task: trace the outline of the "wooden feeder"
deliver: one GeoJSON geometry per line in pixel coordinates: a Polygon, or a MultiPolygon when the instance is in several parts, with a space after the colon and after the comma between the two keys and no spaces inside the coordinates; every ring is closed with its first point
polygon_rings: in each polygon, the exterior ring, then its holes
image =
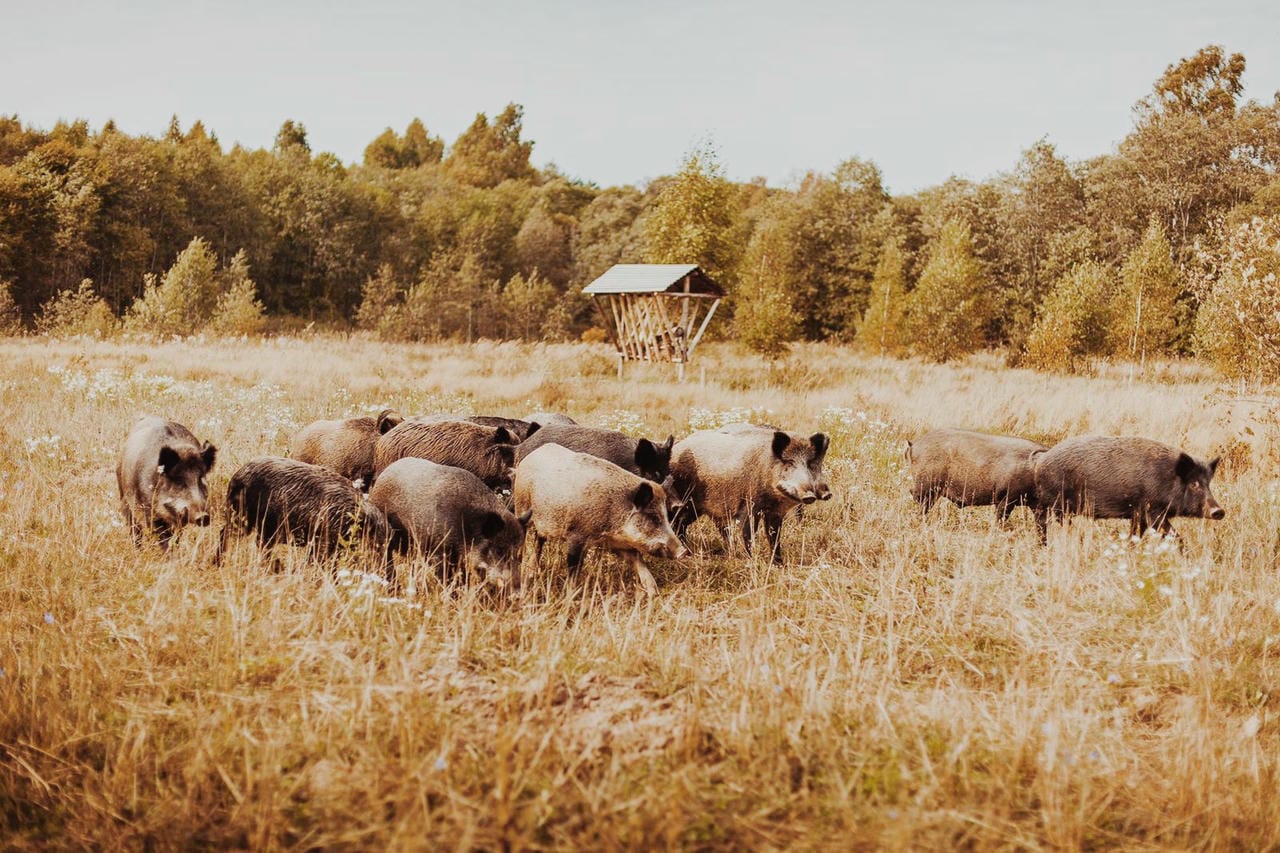
{"type": "Polygon", "coordinates": [[[684,379],[684,369],[724,295],[724,291],[695,264],[616,264],[582,291],[591,296],[605,323],[618,352],[618,374],[621,378],[624,360],[676,363],[679,378],[684,379]]]}

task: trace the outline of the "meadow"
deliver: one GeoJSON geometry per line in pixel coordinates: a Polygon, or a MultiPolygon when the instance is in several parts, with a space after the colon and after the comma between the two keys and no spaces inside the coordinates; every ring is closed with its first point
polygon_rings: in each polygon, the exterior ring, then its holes
{"type": "Polygon", "coordinates": [[[1270,699],[1280,674],[1280,426],[1274,389],[1231,388],[1195,364],[1105,365],[1084,377],[1006,369],[993,354],[945,365],[868,358],[831,345],[801,345],[772,369],[724,344],[705,344],[683,385],[669,367],[633,366],[619,383],[609,347],[578,344],[393,345],[324,335],[260,340],[146,343],[0,339],[0,808],[0,848],[521,848],[1266,848],[1280,845],[1280,732],[1270,699]],[[393,594],[349,563],[330,571],[280,552],[281,568],[243,541],[220,568],[211,563],[227,478],[257,455],[286,453],[291,433],[312,419],[370,413],[388,405],[408,415],[439,411],[518,415],[541,409],[659,439],[737,420],[763,420],[834,439],[826,465],[835,496],[784,527],[785,564],[750,557],[699,522],[690,560],[650,562],[661,592],[648,601],[617,562],[592,557],[580,586],[526,562],[523,600],[499,600],[473,585],[443,586],[418,566],[412,593],[393,594]],[[1176,522],[1180,541],[1127,541],[1127,523],[1080,520],[1051,530],[1044,548],[1025,509],[999,528],[990,509],[941,505],[922,521],[900,456],[905,438],[941,425],[1014,433],[1047,442],[1087,432],[1145,435],[1224,462],[1213,486],[1226,520],[1176,522]],[[218,445],[212,527],[186,531],[170,553],[134,547],[119,516],[113,465],[126,430],[140,413],[168,415],[218,445]]]}

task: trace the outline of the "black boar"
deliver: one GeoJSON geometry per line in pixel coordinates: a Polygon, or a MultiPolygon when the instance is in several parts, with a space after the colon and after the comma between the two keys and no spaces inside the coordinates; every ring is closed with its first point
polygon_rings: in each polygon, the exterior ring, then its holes
{"type": "Polygon", "coordinates": [[[216,561],[220,562],[232,535],[252,532],[259,543],[268,547],[277,543],[307,546],[317,558],[323,560],[334,556],[344,544],[358,546],[382,572],[386,572],[390,530],[384,514],[344,476],[328,468],[282,457],[263,457],[244,464],[232,475],[227,492],[227,515],[221,535],[216,561]]]}
{"type": "Polygon", "coordinates": [[[423,556],[440,555],[448,569],[460,568],[470,577],[478,576],[499,588],[519,589],[519,570],[528,515],[517,519],[485,484],[471,472],[418,458],[406,457],[387,466],[370,492],[370,500],[385,512],[393,533],[394,549],[402,553],[411,551],[423,556]]]}
{"type": "Polygon", "coordinates": [[[1209,488],[1219,460],[1202,463],[1179,449],[1149,439],[1134,437],[1083,436],[1065,440],[1035,458],[1036,516],[1044,540],[1049,515],[1080,514],[1095,518],[1129,518],[1131,535],[1139,536],[1154,525],[1166,534],[1173,530],[1169,520],[1176,516],[1221,520],[1225,514],[1209,488]]]}
{"type": "Polygon", "coordinates": [[[669,474],[673,436],[668,436],[665,442],[657,444],[645,438],[633,439],[618,431],[577,425],[553,424],[541,428],[515,450],[517,464],[534,450],[546,444],[557,444],[568,449],[605,459],[634,474],[661,484],[669,474]]]}
{"type": "Polygon", "coordinates": [[[831,493],[822,467],[830,442],[823,432],[808,437],[758,426],[737,424],[718,430],[696,432],[674,445],[671,467],[675,488],[682,503],[672,524],[680,534],[699,516],[708,515],[722,532],[731,521],[740,527],[746,545],[754,550],[753,527],[760,523],[775,563],[783,559],[778,535],[786,515],[799,505],[830,499],[831,493]]]}
{"type": "Polygon", "coordinates": [[[320,420],[307,425],[294,436],[291,446],[291,457],[301,461],[327,467],[355,482],[358,488],[367,490],[372,481],[374,472],[373,459],[375,446],[379,437],[404,421],[404,417],[391,410],[384,410],[374,417],[364,417],[342,420],[320,420]]]}
{"type": "Polygon", "coordinates": [[[375,480],[386,467],[400,458],[415,457],[466,470],[477,476],[492,490],[510,490],[515,448],[514,439],[504,427],[488,427],[462,420],[407,420],[378,439],[374,456],[375,480]]]}
{"type": "Polygon", "coordinates": [[[913,477],[912,495],[926,513],[939,498],[945,497],[962,507],[994,505],[998,522],[1004,522],[1016,506],[1033,506],[1035,502],[1034,456],[1049,449],[1042,444],[1018,437],[995,435],[959,429],[942,429],[927,433],[907,443],[904,455],[913,477]]]}
{"type": "Polygon", "coordinates": [[[555,444],[547,444],[528,454],[517,467],[514,492],[516,513],[532,512],[530,524],[535,536],[535,559],[540,559],[544,543],[549,539],[565,542],[569,574],[578,574],[587,546],[597,543],[628,558],[646,595],[654,595],[658,586],[641,557],[642,553],[680,559],[688,554],[670,527],[663,488],[594,455],[576,452],[555,444]]]}
{"type": "Polygon", "coordinates": [[[136,421],[123,444],[116,472],[122,511],[136,544],[141,544],[144,530],[154,530],[165,549],[180,528],[187,524],[208,525],[208,488],[206,478],[216,461],[217,449],[207,441],[201,442],[183,425],[154,416],[145,416],[136,421]]]}

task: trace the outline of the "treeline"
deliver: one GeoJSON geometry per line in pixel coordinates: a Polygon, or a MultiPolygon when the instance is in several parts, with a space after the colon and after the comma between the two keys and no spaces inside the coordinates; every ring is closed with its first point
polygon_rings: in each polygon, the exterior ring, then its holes
{"type": "Polygon", "coordinates": [[[0,117],[0,283],[9,293],[8,321],[48,331],[72,328],[80,317],[99,334],[124,325],[184,335],[220,320],[222,330],[254,330],[267,318],[295,317],[363,327],[389,339],[576,338],[597,322],[579,289],[615,262],[698,262],[730,290],[727,332],[772,357],[793,339],[843,340],[873,351],[947,359],[980,348],[1001,346],[1014,362],[1070,370],[1097,358],[1204,354],[1236,374],[1272,379],[1280,373],[1280,290],[1280,103],[1242,102],[1244,57],[1210,46],[1170,66],[1136,105],[1133,130],[1109,154],[1069,163],[1045,139],[1032,144],[1010,171],[982,182],[956,178],[909,196],[890,194],[875,163],[855,158],[786,189],[726,181],[712,150],[694,150],[676,174],[639,187],[597,187],[530,164],[533,143],[522,138],[522,108],[512,104],[492,120],[483,114],[449,146],[416,119],[401,133],[388,129],[367,145],[361,165],[345,166],[330,154],[312,152],[303,126],[286,120],[270,151],[223,147],[199,121],[184,130],[175,117],[163,138],[131,137],[109,124],[95,132],[79,121],[43,131],[0,117]]]}

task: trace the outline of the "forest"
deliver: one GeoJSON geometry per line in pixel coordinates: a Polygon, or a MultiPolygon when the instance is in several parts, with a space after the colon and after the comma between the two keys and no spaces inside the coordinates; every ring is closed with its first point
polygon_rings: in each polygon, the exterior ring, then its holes
{"type": "Polygon", "coordinates": [[[1064,159],[1047,138],[1033,140],[1008,171],[980,181],[956,177],[913,194],[892,194],[873,160],[855,157],[784,187],[729,180],[712,144],[697,145],[673,173],[637,186],[600,187],[531,161],[535,141],[523,138],[523,107],[511,103],[493,118],[483,113],[450,145],[415,118],[401,133],[389,128],[370,141],[358,165],[312,150],[303,124],[284,120],[271,150],[224,149],[212,128],[174,118],[160,139],[73,120],[45,130],[24,125],[19,116],[0,116],[0,326],[5,333],[174,336],[285,331],[308,324],[366,331],[386,341],[602,339],[603,331],[581,288],[616,262],[697,262],[728,290],[727,317],[718,331],[775,360],[796,340],[843,342],[870,352],[945,361],[981,349],[998,349],[1008,363],[1061,371],[1080,370],[1100,359],[1204,358],[1230,376],[1262,382],[1280,379],[1280,95],[1270,103],[1243,100],[1245,57],[1211,45],[1168,66],[1134,105],[1132,130],[1111,151],[1080,162],[1064,159]]]}

